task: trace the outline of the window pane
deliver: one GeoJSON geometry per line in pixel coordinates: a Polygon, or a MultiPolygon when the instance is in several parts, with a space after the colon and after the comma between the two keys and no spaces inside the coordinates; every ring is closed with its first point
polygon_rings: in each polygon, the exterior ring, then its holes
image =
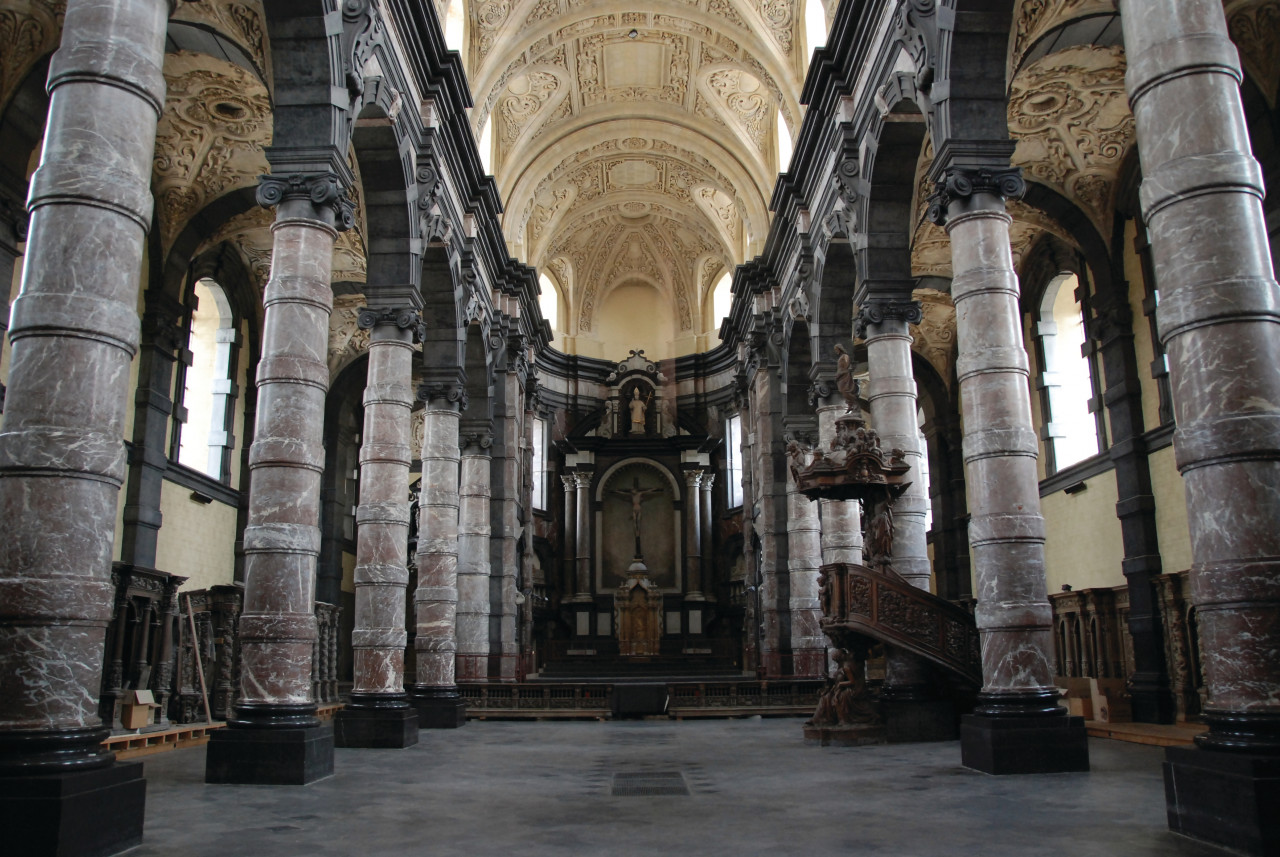
{"type": "Polygon", "coordinates": [[[532,428],[532,506],[539,510],[546,510],[546,460],[545,437],[545,420],[534,418],[532,428]]]}
{"type": "Polygon", "coordinates": [[[1045,364],[1044,382],[1049,394],[1049,436],[1052,442],[1056,469],[1060,470],[1099,453],[1096,421],[1089,408],[1092,391],[1089,359],[1081,352],[1087,338],[1081,308],[1075,296],[1078,281],[1075,275],[1061,278],[1049,291],[1042,306],[1041,327],[1045,364]]]}
{"type": "Polygon", "coordinates": [[[727,492],[727,504],[729,508],[740,507],[743,502],[741,451],[741,416],[733,416],[727,421],[725,438],[726,448],[727,492]]]}

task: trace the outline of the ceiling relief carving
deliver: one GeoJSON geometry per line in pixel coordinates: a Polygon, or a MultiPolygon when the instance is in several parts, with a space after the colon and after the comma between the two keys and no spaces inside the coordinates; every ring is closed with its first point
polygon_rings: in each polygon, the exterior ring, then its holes
{"type": "Polygon", "coordinates": [[[506,206],[502,225],[514,256],[538,268],[561,267],[556,276],[567,305],[563,317],[569,337],[601,330],[596,313],[619,282],[648,283],[668,300],[675,336],[691,341],[703,332],[704,260],[715,259],[717,271],[749,259],[768,230],[768,204],[777,172],[776,132],[780,114],[788,132],[798,133],[803,72],[799,60],[801,14],[794,0],[663,0],[646,10],[631,10],[603,0],[479,0],[469,5],[468,73],[474,83],[476,107],[470,120],[478,138],[492,139],[491,166],[506,206]]]}
{"type": "Polygon", "coordinates": [[[275,211],[256,206],[224,222],[196,251],[196,256],[225,241],[237,247],[251,275],[260,298],[269,278],[272,253],[272,238],[271,228],[275,219],[275,211]]]}
{"type": "Polygon", "coordinates": [[[1037,40],[1051,30],[1072,19],[1090,15],[1115,13],[1117,0],[1021,0],[1015,13],[1015,24],[1011,36],[1008,76],[1021,64],[1022,59],[1037,40]]]}
{"type": "Polygon", "coordinates": [[[921,302],[923,317],[921,323],[908,325],[913,339],[912,348],[930,363],[949,388],[952,384],[957,354],[955,308],[949,295],[932,289],[919,289],[914,292],[913,297],[921,302]]]}
{"type": "Polygon", "coordinates": [[[272,130],[270,104],[264,85],[243,68],[204,54],[181,52],[167,55],[164,69],[167,87],[166,106],[157,128],[157,156],[153,165],[153,185],[157,199],[161,242],[167,249],[190,218],[210,202],[233,188],[256,186],[258,176],[269,172],[264,149],[269,144],[272,130]]]}
{"type": "Polygon", "coordinates": [[[1050,186],[1080,206],[1106,239],[1110,236],[1109,220],[1115,182],[1123,158],[1135,141],[1135,129],[1124,86],[1125,63],[1121,47],[1077,46],[1042,58],[1021,70],[1013,82],[1009,103],[1010,132],[1018,144],[1011,162],[1024,168],[1027,177],[1050,186]]]}
{"type": "Polygon", "coordinates": [[[1255,0],[1237,0],[1225,4],[1229,34],[1239,51],[1242,64],[1246,72],[1258,86],[1270,106],[1275,107],[1280,86],[1280,53],[1276,49],[1276,37],[1280,30],[1280,0],[1266,0],[1262,3],[1255,0]]]}
{"type": "Polygon", "coordinates": [[[339,295],[334,297],[333,307],[329,320],[329,336],[327,354],[327,361],[331,379],[336,377],[338,373],[360,355],[368,350],[371,333],[371,329],[360,329],[358,323],[359,311],[367,305],[364,295],[339,295]]]}
{"type": "Polygon", "coordinates": [[[56,49],[60,41],[66,4],[65,0],[20,0],[7,4],[5,9],[0,9],[0,43],[6,47],[0,55],[0,108],[6,106],[33,66],[40,58],[56,49]]]}
{"type": "Polygon", "coordinates": [[[272,69],[262,4],[259,0],[244,0],[240,2],[226,2],[222,0],[187,0],[178,4],[172,18],[177,21],[183,21],[205,25],[239,45],[251,59],[262,80],[272,85],[272,69]]]}

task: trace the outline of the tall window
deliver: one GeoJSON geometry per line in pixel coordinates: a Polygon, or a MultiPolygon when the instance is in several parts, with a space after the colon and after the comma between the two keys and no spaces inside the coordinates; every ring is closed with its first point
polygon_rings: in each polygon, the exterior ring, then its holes
{"type": "Polygon", "coordinates": [[[236,341],[236,329],[229,303],[221,287],[208,278],[196,282],[194,287],[195,307],[191,313],[187,350],[191,360],[182,373],[182,391],[181,404],[187,416],[179,430],[178,463],[218,480],[223,479],[227,448],[232,444],[229,421],[233,385],[231,379],[232,351],[236,341]]]}
{"type": "Polygon", "coordinates": [[[726,271],[718,281],[714,288],[712,301],[714,321],[711,328],[712,332],[718,331],[724,320],[730,314],[732,299],[732,273],[726,271]]]}
{"type": "Polygon", "coordinates": [[[735,508],[743,505],[742,468],[741,447],[742,439],[740,414],[729,418],[726,423],[725,440],[726,447],[727,503],[728,508],[735,508]]]}
{"type": "Polygon", "coordinates": [[[1091,409],[1095,400],[1092,361],[1087,342],[1082,305],[1077,294],[1079,281],[1075,274],[1061,274],[1051,282],[1042,299],[1037,330],[1040,340],[1043,370],[1040,382],[1046,412],[1043,433],[1046,443],[1048,470],[1054,473],[1099,453],[1101,448],[1099,422],[1091,409]]]}
{"type": "Polygon", "coordinates": [[[540,418],[534,418],[532,424],[532,495],[531,502],[534,509],[545,510],[547,506],[547,484],[548,478],[547,467],[548,459],[546,447],[546,422],[540,418]]]}

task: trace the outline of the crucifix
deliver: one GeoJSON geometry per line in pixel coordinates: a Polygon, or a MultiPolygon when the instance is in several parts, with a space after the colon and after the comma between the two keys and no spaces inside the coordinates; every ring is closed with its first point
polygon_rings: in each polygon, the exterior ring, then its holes
{"type": "Polygon", "coordinates": [[[633,486],[629,489],[614,489],[610,493],[629,498],[631,502],[635,541],[635,558],[642,558],[640,523],[642,504],[650,495],[662,493],[662,488],[640,489],[638,478],[633,477],[633,486]]]}

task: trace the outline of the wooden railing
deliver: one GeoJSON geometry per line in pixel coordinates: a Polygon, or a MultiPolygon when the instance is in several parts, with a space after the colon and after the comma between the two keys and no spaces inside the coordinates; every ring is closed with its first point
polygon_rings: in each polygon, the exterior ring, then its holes
{"type": "Polygon", "coordinates": [[[822,567],[822,603],[824,615],[820,621],[824,632],[839,645],[847,645],[841,639],[853,635],[870,638],[914,653],[975,685],[981,685],[982,677],[978,635],[973,616],[960,607],[911,585],[898,576],[851,564],[830,564],[822,567]]]}

